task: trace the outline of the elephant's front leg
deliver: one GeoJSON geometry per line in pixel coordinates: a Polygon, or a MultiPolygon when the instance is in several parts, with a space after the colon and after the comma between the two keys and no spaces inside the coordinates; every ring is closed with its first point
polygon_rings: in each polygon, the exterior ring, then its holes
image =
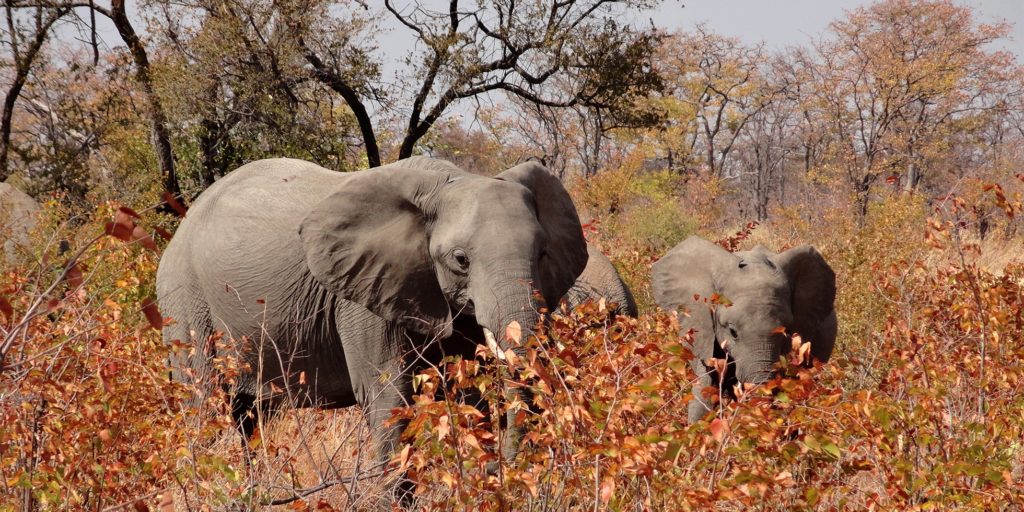
{"type": "Polygon", "coordinates": [[[396,451],[400,449],[401,437],[408,422],[403,420],[390,426],[386,425],[394,409],[410,404],[413,393],[411,363],[415,357],[404,329],[387,322],[358,305],[343,300],[337,310],[337,327],[344,352],[348,373],[356,401],[361,407],[378,450],[377,460],[385,464],[396,451]]]}
{"type": "Polygon", "coordinates": [[[691,425],[700,421],[709,412],[713,410],[713,406],[711,402],[703,396],[703,390],[708,387],[717,385],[713,378],[713,372],[708,369],[701,361],[694,361],[691,365],[697,375],[697,379],[692,388],[693,397],[688,406],[688,420],[691,425]]]}

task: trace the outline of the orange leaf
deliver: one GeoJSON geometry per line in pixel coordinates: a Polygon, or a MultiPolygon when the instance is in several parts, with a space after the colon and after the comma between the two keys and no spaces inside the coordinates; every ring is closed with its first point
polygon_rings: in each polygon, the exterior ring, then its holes
{"type": "Polygon", "coordinates": [[[412,446],[408,444],[405,444],[399,456],[398,467],[398,471],[404,471],[408,466],[411,454],[412,446]]]}
{"type": "Polygon", "coordinates": [[[463,436],[463,441],[470,446],[476,450],[482,452],[483,449],[476,437],[470,433],[463,436]]]}
{"type": "Polygon", "coordinates": [[[159,496],[158,510],[161,512],[174,512],[175,508],[173,496],[171,492],[166,492],[159,496]]]}
{"type": "Polygon", "coordinates": [[[609,476],[605,476],[602,480],[600,487],[600,498],[602,503],[608,503],[614,494],[615,486],[615,482],[613,477],[609,476]]]}
{"type": "Polygon", "coordinates": [[[164,324],[163,319],[159,311],[154,298],[152,297],[148,297],[142,303],[142,310],[150,326],[158,331],[161,330],[164,324]]]}
{"type": "Polygon", "coordinates": [[[507,340],[517,344],[521,340],[522,330],[521,326],[517,321],[513,320],[514,321],[510,322],[506,329],[505,335],[507,340]]]}
{"type": "Polygon", "coordinates": [[[13,317],[13,308],[9,301],[4,297],[0,295],[0,313],[2,313],[8,322],[12,321],[13,317]]]}
{"type": "Polygon", "coordinates": [[[800,364],[804,364],[809,365],[812,363],[812,357],[810,353],[811,345],[810,341],[807,343],[801,344],[801,346],[798,352],[798,356],[800,364]]]}
{"type": "Polygon", "coordinates": [[[715,418],[710,424],[710,429],[712,436],[716,441],[721,443],[726,435],[729,431],[729,425],[727,421],[721,418],[715,418]]]}
{"type": "Polygon", "coordinates": [[[450,420],[449,416],[445,415],[438,418],[437,424],[435,427],[437,434],[438,440],[443,440],[447,436],[450,431],[450,420]]]}

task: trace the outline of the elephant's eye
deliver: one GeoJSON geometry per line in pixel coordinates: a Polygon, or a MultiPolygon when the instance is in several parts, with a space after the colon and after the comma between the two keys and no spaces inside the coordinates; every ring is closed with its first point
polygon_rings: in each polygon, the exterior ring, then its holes
{"type": "Polygon", "coordinates": [[[469,259],[467,254],[463,250],[459,249],[455,249],[452,254],[454,260],[461,270],[467,270],[469,266],[469,259]]]}
{"type": "Polygon", "coordinates": [[[737,331],[733,325],[729,325],[728,329],[731,337],[735,340],[738,336],[738,335],[737,331]]]}

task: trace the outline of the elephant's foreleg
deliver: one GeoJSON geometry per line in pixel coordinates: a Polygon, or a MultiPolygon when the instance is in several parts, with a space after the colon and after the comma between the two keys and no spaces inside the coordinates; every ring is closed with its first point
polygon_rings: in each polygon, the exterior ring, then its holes
{"type": "Polygon", "coordinates": [[[343,301],[338,308],[337,323],[340,338],[345,355],[345,362],[355,399],[360,405],[378,447],[379,460],[387,461],[399,447],[401,436],[407,423],[401,421],[389,426],[385,425],[391,417],[393,408],[403,407],[412,402],[412,370],[409,363],[414,355],[404,330],[388,323],[358,305],[343,301]]]}
{"type": "Polygon", "coordinates": [[[688,406],[688,420],[691,425],[698,422],[709,412],[713,410],[713,405],[708,399],[703,396],[703,390],[708,387],[714,385],[712,377],[712,373],[701,365],[701,369],[696,370],[698,377],[696,382],[692,388],[693,397],[688,406]]]}
{"type": "Polygon", "coordinates": [[[362,376],[364,386],[357,386],[357,395],[363,410],[364,416],[373,433],[373,437],[378,450],[378,458],[380,462],[387,462],[394,453],[400,450],[401,437],[409,421],[402,419],[388,424],[394,409],[410,404],[413,393],[410,372],[403,360],[388,362],[378,373],[369,368],[362,376]]]}

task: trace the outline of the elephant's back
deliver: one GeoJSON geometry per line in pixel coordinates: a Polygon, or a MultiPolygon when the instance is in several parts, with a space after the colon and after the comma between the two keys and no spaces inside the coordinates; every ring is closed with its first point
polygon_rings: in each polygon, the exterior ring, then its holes
{"type": "Polygon", "coordinates": [[[306,161],[291,159],[268,159],[249,163],[228,174],[202,193],[192,206],[171,243],[188,246],[192,261],[199,271],[205,266],[239,258],[245,253],[250,259],[265,260],[280,259],[293,249],[298,239],[298,227],[306,213],[335,187],[341,175],[306,161]]]}
{"type": "Polygon", "coordinates": [[[188,224],[208,225],[221,219],[258,218],[273,219],[305,214],[318,200],[326,196],[341,177],[341,173],[334,172],[307,161],[283,158],[254,161],[238,168],[219,180],[200,195],[189,211],[186,221],[182,223],[182,228],[189,228],[188,224]]]}
{"type": "Polygon", "coordinates": [[[311,208],[340,185],[343,175],[304,161],[289,159],[272,159],[253,162],[230,173],[201,194],[190,209],[166,251],[158,275],[158,289],[170,290],[188,283],[208,306],[215,329],[241,336],[264,330],[273,336],[275,332],[294,340],[324,329],[321,321],[311,318],[335,299],[318,285],[307,270],[298,227],[311,208]]]}

